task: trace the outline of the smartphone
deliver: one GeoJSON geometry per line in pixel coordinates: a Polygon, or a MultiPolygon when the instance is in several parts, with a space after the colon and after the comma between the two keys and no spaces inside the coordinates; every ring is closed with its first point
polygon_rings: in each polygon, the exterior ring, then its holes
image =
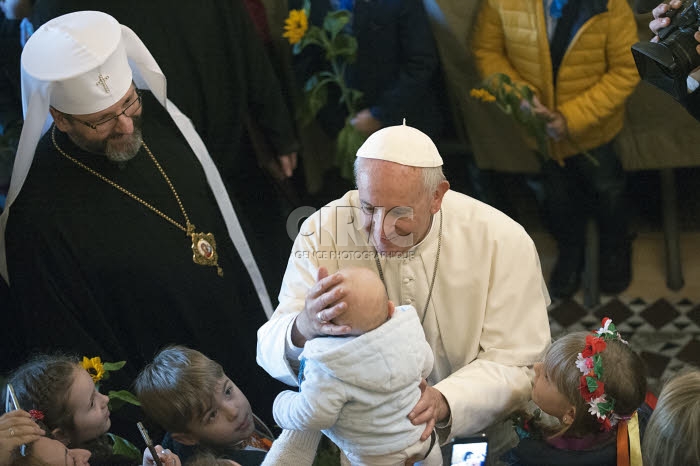
{"type": "Polygon", "coordinates": [[[457,466],[485,466],[488,452],[488,440],[485,433],[477,436],[454,439],[452,444],[451,459],[450,465],[457,466]]]}
{"type": "Polygon", "coordinates": [[[142,437],[146,445],[149,450],[154,461],[157,466],[163,466],[161,461],[156,452],[152,441],[147,431],[142,422],[137,422],[137,426],[142,437]]]}
{"type": "Polygon", "coordinates": [[[8,412],[20,409],[15,392],[11,384],[7,384],[6,388],[5,405],[5,412],[8,412]]]}
{"type": "MultiPolygon", "coordinates": [[[[5,412],[8,412],[21,409],[14,390],[13,385],[8,383],[6,387],[5,406],[5,412]]],[[[22,457],[26,456],[26,445],[22,444],[19,450],[22,457]]]]}

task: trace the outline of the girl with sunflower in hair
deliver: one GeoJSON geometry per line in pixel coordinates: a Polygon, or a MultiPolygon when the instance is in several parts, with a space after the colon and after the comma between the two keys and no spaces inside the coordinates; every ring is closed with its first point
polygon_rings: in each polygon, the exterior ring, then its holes
{"type": "Polygon", "coordinates": [[[108,458],[112,461],[118,460],[125,464],[141,464],[141,452],[125,440],[108,432],[111,426],[109,401],[115,395],[123,401],[128,401],[127,392],[110,392],[110,397],[99,393],[99,382],[108,377],[109,371],[119,369],[124,363],[102,363],[99,358],[85,359],[81,362],[78,358],[59,354],[37,356],[16,369],[9,377],[8,381],[14,388],[20,406],[30,408],[37,413],[41,413],[41,419],[49,435],[70,448],[83,448],[91,451],[95,459],[108,458]]]}

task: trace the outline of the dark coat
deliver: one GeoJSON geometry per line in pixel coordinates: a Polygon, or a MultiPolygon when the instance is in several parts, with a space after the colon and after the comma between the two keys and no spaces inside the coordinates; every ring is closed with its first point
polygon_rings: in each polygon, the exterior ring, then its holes
{"type": "MultiPolygon", "coordinates": [[[[361,90],[364,94],[365,107],[369,107],[374,117],[387,126],[400,124],[405,117],[406,123],[423,131],[433,138],[440,135],[443,125],[443,111],[440,104],[440,96],[444,91],[437,50],[422,2],[418,0],[355,0],[351,30],[358,42],[357,61],[349,68],[346,76],[349,86],[361,90]]],[[[295,70],[301,86],[311,75],[327,66],[317,47],[308,47],[295,61],[295,70]]],[[[318,118],[328,133],[333,134],[341,128],[347,115],[338,106],[328,106],[318,118]]],[[[331,9],[329,0],[311,0],[310,24],[321,26],[326,13],[331,9]]],[[[290,9],[301,9],[303,1],[299,0],[289,0],[290,9]]],[[[329,94],[329,101],[337,101],[337,95],[329,94]]]]}
{"type": "Polygon", "coordinates": [[[22,50],[20,43],[20,20],[8,20],[0,11],[0,48],[1,52],[0,57],[0,135],[5,134],[10,127],[21,122],[22,118],[22,109],[20,83],[20,58],[22,50]]]}
{"type": "Polygon", "coordinates": [[[241,1],[221,0],[210,0],[202,4],[176,5],[167,0],[124,0],[116,2],[109,0],[38,0],[35,6],[36,27],[53,18],[66,13],[85,9],[102,11],[115,17],[118,21],[134,30],[152,54],[168,79],[168,97],[190,118],[206,145],[224,179],[247,166],[256,167],[255,156],[249,151],[242,153],[240,146],[246,115],[250,115],[261,127],[272,147],[278,155],[290,153],[298,149],[291,117],[281,93],[280,87],[264,48],[241,1]]]}

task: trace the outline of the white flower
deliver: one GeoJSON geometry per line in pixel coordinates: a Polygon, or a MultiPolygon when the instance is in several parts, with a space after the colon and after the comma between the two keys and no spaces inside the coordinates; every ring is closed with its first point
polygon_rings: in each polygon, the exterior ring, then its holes
{"type": "Polygon", "coordinates": [[[576,364],[577,368],[585,375],[589,373],[593,366],[593,362],[591,358],[583,358],[581,353],[578,353],[576,364]]]}
{"type": "Polygon", "coordinates": [[[612,331],[609,330],[609,326],[612,322],[612,320],[608,318],[605,322],[603,327],[599,328],[597,332],[595,333],[599,336],[601,336],[604,334],[609,334],[614,335],[612,331]]]}
{"type": "Polygon", "coordinates": [[[605,415],[601,414],[597,404],[601,403],[605,403],[607,401],[605,395],[592,399],[589,403],[589,408],[588,412],[593,415],[600,419],[605,419],[605,415]]]}

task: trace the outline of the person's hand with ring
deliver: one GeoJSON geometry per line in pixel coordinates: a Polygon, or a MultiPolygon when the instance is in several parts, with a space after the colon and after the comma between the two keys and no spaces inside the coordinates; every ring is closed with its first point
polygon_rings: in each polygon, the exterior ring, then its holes
{"type": "Polygon", "coordinates": [[[34,421],[28,412],[21,410],[16,410],[3,414],[0,418],[0,464],[9,464],[13,451],[24,444],[28,444],[38,439],[46,433],[34,421]]]}

